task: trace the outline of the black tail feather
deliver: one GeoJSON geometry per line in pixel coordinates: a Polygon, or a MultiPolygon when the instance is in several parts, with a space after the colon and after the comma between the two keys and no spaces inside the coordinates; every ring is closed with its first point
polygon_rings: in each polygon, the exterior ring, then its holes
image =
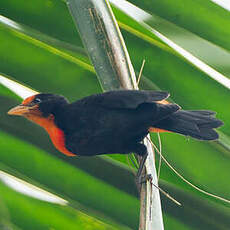
{"type": "Polygon", "coordinates": [[[154,127],[178,133],[186,136],[190,136],[197,139],[202,140],[214,140],[218,139],[218,134],[214,129],[219,127],[223,125],[223,122],[219,120],[214,117],[216,113],[212,111],[200,110],[202,111],[191,111],[179,110],[168,117],[160,121],[156,124],[155,123],[154,127]]]}

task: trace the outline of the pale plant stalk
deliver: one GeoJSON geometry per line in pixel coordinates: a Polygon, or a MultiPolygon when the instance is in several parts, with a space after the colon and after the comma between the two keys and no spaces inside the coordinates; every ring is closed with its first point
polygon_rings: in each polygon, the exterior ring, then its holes
{"type": "MultiPolygon", "coordinates": [[[[100,83],[104,91],[120,89],[122,88],[129,89],[138,89],[135,74],[125,43],[120,31],[116,20],[114,16],[108,1],[106,0],[67,0],[68,7],[79,32],[82,38],[85,47],[94,66],[100,83]]],[[[140,218],[140,223],[139,230],[164,230],[162,215],[159,191],[153,184],[158,185],[157,174],[155,166],[154,154],[152,148],[147,139],[144,140],[148,150],[148,156],[146,162],[146,172],[152,176],[152,181],[148,181],[142,185],[140,196],[141,205],[140,218]]]]}

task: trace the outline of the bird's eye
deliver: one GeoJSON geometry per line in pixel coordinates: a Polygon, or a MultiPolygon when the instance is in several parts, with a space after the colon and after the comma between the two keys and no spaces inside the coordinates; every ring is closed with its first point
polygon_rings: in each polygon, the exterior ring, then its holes
{"type": "Polygon", "coordinates": [[[36,97],[33,101],[33,103],[40,103],[41,101],[41,99],[37,98],[36,97]]]}

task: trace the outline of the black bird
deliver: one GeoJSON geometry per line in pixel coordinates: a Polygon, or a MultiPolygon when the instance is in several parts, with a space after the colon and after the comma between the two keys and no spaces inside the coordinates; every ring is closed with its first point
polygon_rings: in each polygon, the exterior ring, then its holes
{"type": "Polygon", "coordinates": [[[183,110],[176,104],[169,103],[165,100],[170,94],[166,92],[156,91],[118,90],[89,96],[81,99],[73,103],[69,103],[65,97],[52,94],[37,94],[26,99],[18,106],[10,110],[7,114],[23,116],[43,127],[48,133],[55,147],[61,152],[69,156],[90,156],[102,154],[120,153],[122,154],[135,153],[143,157],[143,163],[146,158],[146,148],[143,142],[144,137],[150,132],[172,132],[195,138],[201,140],[214,140],[218,139],[218,134],[214,129],[222,125],[221,121],[215,118],[215,112],[205,110],[191,111],[183,110]]]}

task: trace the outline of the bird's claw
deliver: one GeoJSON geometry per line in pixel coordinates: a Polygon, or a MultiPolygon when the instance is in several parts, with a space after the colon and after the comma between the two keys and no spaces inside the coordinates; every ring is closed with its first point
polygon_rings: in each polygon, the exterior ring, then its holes
{"type": "Polygon", "coordinates": [[[136,184],[139,192],[139,194],[141,190],[141,186],[142,184],[147,182],[148,181],[152,182],[152,178],[153,179],[151,174],[146,174],[146,175],[138,177],[136,177],[136,184]]]}
{"type": "Polygon", "coordinates": [[[141,185],[142,183],[146,183],[148,181],[152,182],[152,178],[153,179],[151,174],[147,174],[143,176],[142,176],[140,181],[141,185]]]}

